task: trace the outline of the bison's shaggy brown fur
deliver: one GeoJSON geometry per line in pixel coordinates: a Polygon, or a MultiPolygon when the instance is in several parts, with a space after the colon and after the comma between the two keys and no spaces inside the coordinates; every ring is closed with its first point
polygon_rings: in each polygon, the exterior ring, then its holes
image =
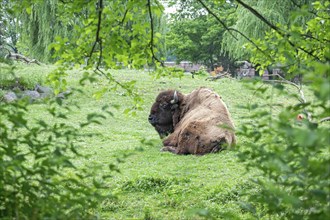
{"type": "Polygon", "coordinates": [[[178,154],[194,154],[201,155],[222,150],[226,145],[230,146],[236,144],[236,138],[234,132],[234,125],[231,119],[229,111],[219,95],[207,88],[198,88],[186,96],[177,91],[173,90],[167,90],[160,93],[157,97],[155,102],[152,106],[149,117],[149,121],[155,128],[161,137],[170,134],[163,142],[163,151],[169,151],[178,154]]]}

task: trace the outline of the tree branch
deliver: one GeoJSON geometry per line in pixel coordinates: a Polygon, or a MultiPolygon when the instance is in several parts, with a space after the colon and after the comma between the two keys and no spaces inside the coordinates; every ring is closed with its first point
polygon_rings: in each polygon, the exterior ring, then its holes
{"type": "Polygon", "coordinates": [[[108,81],[109,79],[109,82],[113,82],[114,83],[123,89],[127,91],[128,95],[132,96],[130,97],[135,97],[139,95],[136,93],[134,93],[134,91],[121,83],[122,82],[117,81],[111,74],[108,74],[103,71],[99,68],[99,66],[93,71],[98,75],[104,76],[108,81]]]}
{"type": "Polygon", "coordinates": [[[97,63],[97,67],[96,65],[97,69],[101,64],[102,59],[103,55],[103,54],[102,39],[101,41],[100,39],[99,43],[100,51],[99,58],[97,63]]]}
{"type": "Polygon", "coordinates": [[[14,52],[14,53],[18,53],[18,51],[16,47],[8,43],[5,44],[10,47],[14,52]]]}
{"type": "MultiPolygon", "coordinates": [[[[303,104],[307,103],[307,102],[304,95],[302,88],[302,86],[297,85],[297,84],[286,79],[280,75],[276,73],[275,74],[271,74],[268,76],[276,76],[280,78],[280,80],[264,80],[265,82],[282,83],[288,84],[293,86],[296,87],[299,93],[300,97],[299,101],[303,104]]],[[[305,109],[304,110],[307,116],[307,119],[311,122],[312,120],[312,114],[305,109]]]]}
{"type": "Polygon", "coordinates": [[[330,40],[324,39],[321,40],[315,37],[308,34],[302,34],[303,37],[305,37],[305,39],[309,38],[317,41],[321,43],[330,43],[330,40]]]}
{"type": "Polygon", "coordinates": [[[269,26],[270,28],[274,30],[283,37],[288,39],[287,40],[287,41],[291,46],[300,50],[312,57],[319,61],[321,60],[316,56],[313,53],[313,52],[307,50],[299,46],[298,46],[291,41],[290,41],[288,37],[292,36],[291,35],[287,33],[284,33],[284,32],[269,21],[257,11],[253,8],[242,1],[240,0],[235,0],[241,5],[248,10],[257,17],[263,22],[269,26]]]}
{"type": "Polygon", "coordinates": [[[244,34],[236,29],[233,28],[229,28],[229,31],[233,31],[238,33],[239,34],[248,41],[258,50],[267,56],[267,57],[273,61],[273,58],[270,56],[269,55],[266,51],[263,50],[249,38],[244,34]]]}
{"type": "Polygon", "coordinates": [[[319,122],[320,123],[327,121],[330,121],[330,117],[324,117],[326,118],[322,118],[319,122]]]}
{"type": "MultiPolygon", "coordinates": [[[[89,59],[90,57],[91,58],[97,44],[99,44],[100,47],[102,47],[102,42],[101,44],[102,39],[100,37],[101,24],[102,20],[103,4],[103,0],[99,0],[98,3],[98,21],[96,33],[95,40],[89,55],[89,59]]],[[[99,61],[97,65],[99,65],[101,56],[99,56],[99,61]]],[[[87,66],[88,64],[90,59],[87,62],[87,66]]],[[[99,49],[102,51],[102,48],[99,49]]]]}
{"type": "Polygon", "coordinates": [[[17,53],[13,53],[7,48],[3,46],[0,46],[0,50],[3,49],[7,51],[9,53],[5,56],[6,60],[7,58],[10,59],[23,61],[28,64],[32,63],[36,63],[37,65],[41,65],[41,64],[38,60],[34,59],[31,59],[21,54],[17,53]]]}
{"type": "Polygon", "coordinates": [[[0,44],[0,49],[2,49],[7,50],[9,55],[11,54],[11,51],[7,48],[1,45],[0,44]]]}
{"type": "Polygon", "coordinates": [[[123,24],[125,19],[126,19],[127,13],[128,13],[128,9],[126,9],[124,13],[124,15],[120,23],[123,24]]]}
{"type": "Polygon", "coordinates": [[[232,31],[237,32],[239,34],[253,45],[258,50],[264,54],[269,58],[273,60],[270,56],[257,45],[249,38],[244,34],[236,29],[227,27],[227,25],[209,8],[207,6],[202,0],[197,0],[207,11],[210,14],[222,25],[225,30],[227,30],[230,35],[236,40],[238,40],[236,36],[232,34],[231,30],[232,31]]]}
{"type": "Polygon", "coordinates": [[[150,0],[147,0],[148,11],[149,13],[150,22],[151,34],[150,39],[151,37],[150,42],[151,43],[149,43],[153,59],[154,59],[161,64],[162,67],[164,67],[164,62],[158,59],[155,54],[154,51],[154,31],[153,18],[151,8],[151,4],[150,0]]]}
{"type": "Polygon", "coordinates": [[[248,10],[262,21],[267,24],[270,28],[274,30],[282,36],[282,34],[283,34],[281,30],[269,21],[257,11],[255,9],[241,1],[242,0],[235,0],[245,8],[248,10]]]}
{"type": "Polygon", "coordinates": [[[226,25],[214,12],[209,9],[205,3],[201,0],[197,0],[207,11],[210,14],[224,27],[235,40],[238,40],[235,35],[232,34],[229,29],[226,25]]]}

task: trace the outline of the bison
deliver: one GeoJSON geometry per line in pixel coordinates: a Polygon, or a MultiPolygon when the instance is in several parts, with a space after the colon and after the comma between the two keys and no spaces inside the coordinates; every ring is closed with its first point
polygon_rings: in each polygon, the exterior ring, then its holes
{"type": "Polygon", "coordinates": [[[233,146],[236,142],[236,138],[234,132],[234,126],[229,111],[219,95],[207,88],[200,88],[193,91],[189,95],[184,95],[178,91],[174,90],[167,90],[160,93],[157,97],[155,102],[151,108],[150,114],[148,119],[151,125],[155,127],[161,138],[170,135],[163,140],[163,146],[162,151],[168,151],[177,154],[193,154],[200,155],[217,152],[222,150],[227,146],[233,146]]]}

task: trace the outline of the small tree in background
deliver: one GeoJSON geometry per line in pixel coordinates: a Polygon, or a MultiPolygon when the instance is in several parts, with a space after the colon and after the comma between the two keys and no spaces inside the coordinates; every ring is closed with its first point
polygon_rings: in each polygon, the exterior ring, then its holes
{"type": "MultiPolygon", "coordinates": [[[[167,44],[168,53],[175,56],[177,58],[177,62],[185,60],[205,65],[212,71],[214,64],[222,65],[225,69],[229,68],[233,71],[233,62],[225,51],[222,46],[223,36],[225,32],[225,27],[220,26],[216,18],[209,14],[201,4],[195,1],[177,1],[172,3],[175,4],[177,8],[177,13],[171,14],[171,18],[168,21],[167,44]]],[[[218,18],[226,18],[226,21],[230,24],[234,22],[235,18],[229,15],[233,13],[234,9],[229,3],[219,4],[212,1],[207,1],[208,5],[215,11],[218,18]]]]}
{"type": "Polygon", "coordinates": [[[206,66],[213,71],[213,66],[215,63],[222,64],[224,68],[228,68],[232,66],[232,63],[229,57],[224,54],[221,47],[222,37],[224,31],[213,18],[204,15],[194,19],[186,21],[182,20],[169,25],[170,30],[167,36],[168,42],[167,47],[176,58],[178,62],[186,60],[190,61],[194,63],[200,63],[206,66]]]}

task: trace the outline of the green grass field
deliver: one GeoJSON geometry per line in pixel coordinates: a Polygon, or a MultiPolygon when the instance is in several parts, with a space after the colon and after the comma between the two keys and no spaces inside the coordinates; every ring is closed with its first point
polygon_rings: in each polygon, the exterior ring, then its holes
{"type": "MultiPolygon", "coordinates": [[[[77,161],[77,163],[105,164],[114,163],[118,165],[121,173],[113,173],[113,178],[108,182],[109,189],[115,196],[100,204],[99,211],[101,219],[204,219],[205,217],[217,219],[254,219],[255,217],[244,209],[240,202],[245,200],[244,189],[256,194],[258,190],[248,181],[257,175],[256,171],[246,171],[244,164],[237,159],[236,150],[244,147],[245,139],[238,136],[238,145],[237,149],[223,151],[217,154],[210,154],[203,156],[196,156],[192,155],[180,156],[165,152],[160,152],[161,142],[157,133],[147,120],[150,108],[155,98],[160,91],[167,89],[176,89],[186,94],[199,87],[204,86],[215,90],[223,99],[227,105],[237,128],[247,121],[248,112],[239,106],[254,103],[284,103],[297,102],[292,98],[277,94],[276,90],[269,90],[273,95],[271,100],[266,100],[258,96],[257,89],[269,86],[257,84],[254,90],[248,89],[244,82],[234,79],[222,79],[215,81],[207,81],[205,76],[198,76],[193,78],[188,74],[180,78],[164,78],[154,79],[152,74],[144,71],[126,70],[112,71],[113,75],[119,82],[136,81],[136,90],[144,100],[141,111],[137,111],[135,116],[123,113],[126,108],[131,107],[133,102],[121,89],[106,92],[100,99],[95,99],[92,95],[102,88],[110,86],[106,80],[101,78],[98,82],[90,83],[81,88],[85,94],[75,93],[63,102],[67,105],[79,104],[80,108],[75,108],[69,116],[69,122],[76,126],[88,113],[97,112],[101,113],[103,105],[119,106],[119,108],[111,107],[112,116],[102,121],[102,125],[92,125],[86,128],[84,132],[96,132],[100,134],[92,138],[81,139],[77,144],[83,152],[93,155],[88,161],[77,161]],[[129,155],[122,164],[117,162],[117,157],[123,157],[124,153],[129,155]],[[145,144],[144,139],[155,143],[151,145],[145,144]]],[[[54,67],[46,66],[19,66],[18,75],[28,75],[24,78],[37,77],[29,83],[42,82],[48,73],[54,67]]],[[[44,119],[48,117],[44,112],[45,106],[41,103],[37,103],[30,106],[30,119],[41,117],[44,119]]],[[[72,88],[79,87],[79,80],[82,72],[78,70],[71,70],[67,78],[68,86],[72,88]]],[[[295,92],[293,88],[286,88],[289,94],[295,92]]],[[[272,114],[276,114],[279,109],[273,108],[272,114]]]]}

